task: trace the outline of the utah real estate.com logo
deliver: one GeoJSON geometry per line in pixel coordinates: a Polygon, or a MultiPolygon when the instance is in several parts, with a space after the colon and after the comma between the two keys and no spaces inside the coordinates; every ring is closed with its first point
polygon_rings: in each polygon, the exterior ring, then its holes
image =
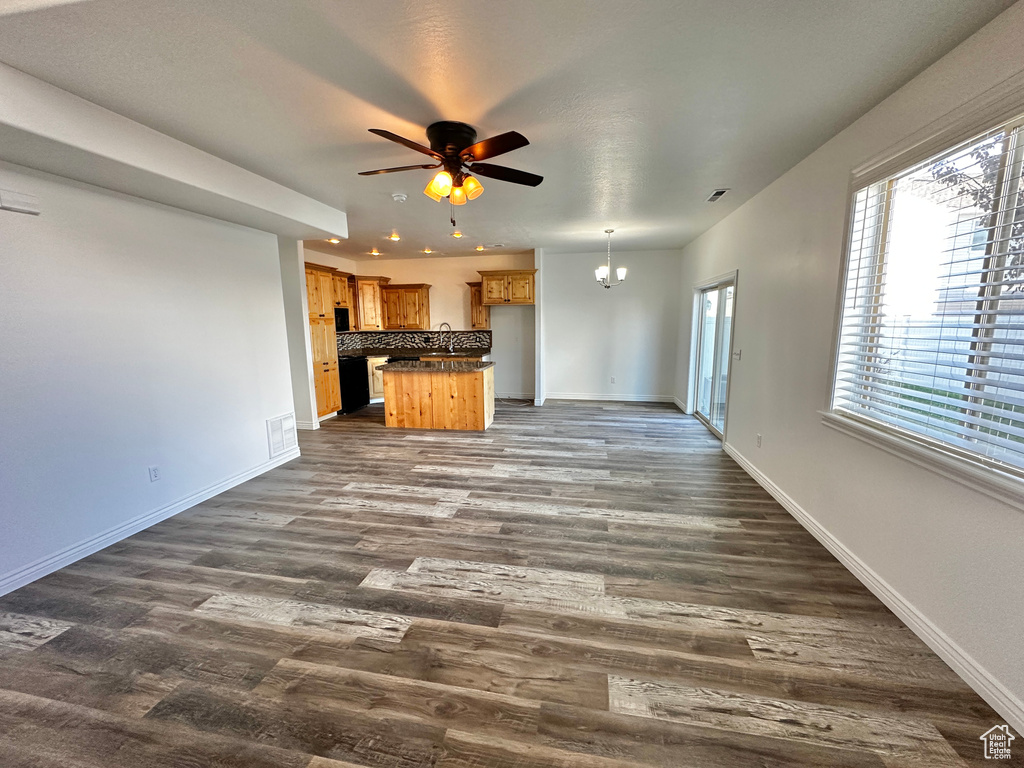
{"type": "Polygon", "coordinates": [[[984,742],[984,759],[1001,760],[1011,760],[1011,748],[1010,743],[1016,738],[1010,731],[1008,725],[998,725],[990,729],[979,738],[984,742]]]}

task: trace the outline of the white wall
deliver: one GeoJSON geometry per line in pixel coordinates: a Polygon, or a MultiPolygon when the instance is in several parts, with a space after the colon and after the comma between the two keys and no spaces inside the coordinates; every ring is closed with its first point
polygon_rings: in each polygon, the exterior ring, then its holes
{"type": "Polygon", "coordinates": [[[38,195],[44,212],[38,217],[0,212],[0,448],[0,594],[92,551],[151,523],[227,483],[232,484],[269,465],[266,419],[292,411],[277,237],[0,163],[0,187],[38,195]],[[163,479],[150,483],[147,466],[158,465],[163,479]]]}
{"type": "Polygon", "coordinates": [[[674,393],[679,304],[678,287],[681,253],[676,251],[615,252],[613,242],[613,269],[625,265],[628,269],[626,284],[606,290],[595,281],[594,270],[608,258],[606,252],[577,254],[545,253],[543,260],[543,360],[546,397],[615,400],[670,401],[674,393]]]}
{"type": "MultiPolygon", "coordinates": [[[[306,249],[305,255],[308,262],[326,265],[358,274],[381,275],[391,278],[391,283],[427,283],[431,285],[430,294],[431,327],[436,330],[442,322],[449,322],[454,330],[471,330],[469,287],[465,283],[480,281],[479,270],[532,269],[534,264],[533,254],[490,254],[477,256],[353,261],[306,249]]],[[[498,397],[534,398],[534,359],[535,353],[534,306],[506,307],[491,308],[492,358],[495,363],[495,390],[498,397]]]]}
{"type": "MultiPolygon", "coordinates": [[[[876,585],[917,624],[916,629],[981,690],[1019,730],[1024,724],[1024,523],[1024,513],[943,477],[823,426],[817,410],[826,407],[830,378],[830,356],[851,169],[882,152],[1024,67],[1024,4],[1017,4],[686,248],[683,259],[680,360],[688,354],[691,320],[689,299],[694,284],[732,269],[739,269],[735,338],[743,359],[733,365],[726,440],[728,444],[825,529],[822,536],[881,580],[876,585]],[[755,433],[763,434],[763,448],[756,448],[755,433]]],[[[676,394],[686,401],[686,370],[681,365],[676,394]]]]}

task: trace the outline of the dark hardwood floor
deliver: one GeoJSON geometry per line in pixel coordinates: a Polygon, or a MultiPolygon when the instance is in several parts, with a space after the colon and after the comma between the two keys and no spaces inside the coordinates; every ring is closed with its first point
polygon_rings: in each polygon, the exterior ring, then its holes
{"type": "Polygon", "coordinates": [[[301,434],[303,457],[0,599],[0,764],[6,768],[59,768],[436,766],[440,768],[845,766],[861,768],[983,766],[981,734],[1002,720],[732,461],[702,425],[669,406],[554,403],[541,408],[501,405],[487,433],[440,433],[385,429],[380,405],[325,423],[321,431],[301,434]]]}

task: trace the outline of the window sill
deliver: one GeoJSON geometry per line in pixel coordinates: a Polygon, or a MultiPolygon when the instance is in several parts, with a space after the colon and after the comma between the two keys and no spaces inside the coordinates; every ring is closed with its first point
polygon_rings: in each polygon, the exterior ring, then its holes
{"type": "Polygon", "coordinates": [[[1024,510],[1024,480],[990,467],[978,464],[958,456],[946,453],[929,445],[874,427],[860,420],[834,412],[819,411],[824,425],[945,477],[1014,507],[1024,510]]]}

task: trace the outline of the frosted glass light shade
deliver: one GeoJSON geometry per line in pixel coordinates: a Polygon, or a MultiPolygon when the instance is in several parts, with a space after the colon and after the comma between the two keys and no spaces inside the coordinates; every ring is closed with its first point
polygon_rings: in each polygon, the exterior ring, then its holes
{"type": "Polygon", "coordinates": [[[466,196],[469,200],[472,200],[479,196],[484,190],[483,186],[474,176],[468,176],[463,180],[462,188],[465,192],[466,196]]]}
{"type": "Polygon", "coordinates": [[[623,281],[626,279],[627,269],[626,267],[620,267],[616,269],[617,278],[619,281],[623,281]]]}
{"type": "Polygon", "coordinates": [[[600,281],[608,278],[609,273],[607,266],[601,266],[595,270],[595,275],[597,280],[600,281]]]}
{"type": "Polygon", "coordinates": [[[423,191],[424,194],[436,202],[440,202],[443,196],[435,191],[433,179],[427,185],[423,191]]]}
{"type": "Polygon", "coordinates": [[[433,198],[436,194],[436,200],[448,195],[452,187],[452,176],[446,171],[442,170],[436,174],[428,186],[424,193],[433,198]]]}
{"type": "Polygon", "coordinates": [[[464,191],[463,187],[452,187],[449,194],[452,204],[458,206],[466,204],[467,200],[466,192],[464,191]]]}

